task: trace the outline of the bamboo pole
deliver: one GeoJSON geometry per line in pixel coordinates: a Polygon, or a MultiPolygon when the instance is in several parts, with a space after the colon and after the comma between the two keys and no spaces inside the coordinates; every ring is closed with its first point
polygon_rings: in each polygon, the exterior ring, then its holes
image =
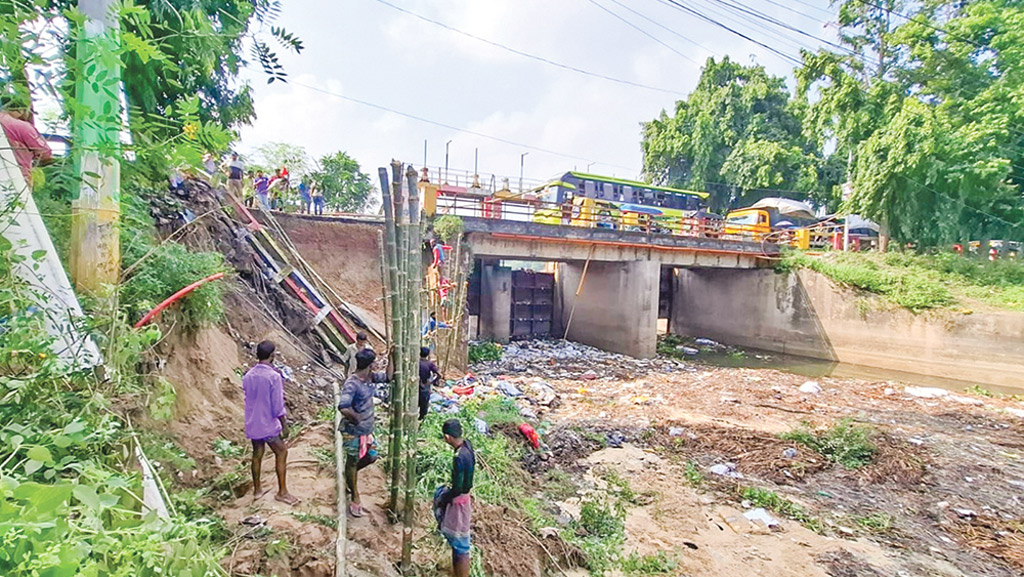
{"type": "MultiPolygon", "coordinates": [[[[341,416],[340,411],[335,411],[334,429],[336,465],[337,515],[336,562],[336,577],[346,577],[346,564],[347,516],[345,479],[344,475],[345,457],[341,429],[341,416]]],[[[338,382],[335,378],[333,382],[334,398],[334,403],[337,408],[340,401],[340,392],[338,382]]]]}
{"type": "MultiPolygon", "coordinates": [[[[454,324],[459,316],[457,306],[459,294],[459,285],[454,283],[450,290],[450,304],[451,314],[445,315],[450,326],[455,326],[454,324]]],[[[459,283],[461,276],[461,233],[456,239],[454,254],[452,256],[454,263],[452,276],[451,280],[455,283],[459,283]]],[[[452,334],[455,332],[450,330],[446,335],[445,340],[445,357],[442,367],[442,373],[445,373],[448,369],[451,356],[451,349],[456,344],[452,340],[452,334]]]]}
{"type": "Polygon", "coordinates": [[[382,287],[382,307],[385,333],[384,343],[386,347],[391,341],[391,333],[390,320],[392,317],[389,308],[391,306],[390,299],[391,283],[387,271],[387,255],[383,231],[378,231],[378,243],[380,251],[380,271],[382,287]]]}
{"type": "MultiPolygon", "coordinates": [[[[399,267],[399,232],[396,221],[396,200],[401,201],[394,198],[395,178],[389,179],[387,169],[379,168],[385,218],[385,230],[387,238],[387,252],[390,283],[390,296],[392,319],[392,342],[388,343],[390,355],[389,362],[394,369],[390,390],[391,407],[389,429],[390,433],[388,459],[391,476],[391,484],[387,508],[392,513],[397,512],[398,484],[400,467],[401,429],[401,421],[397,414],[396,406],[400,406],[401,396],[401,378],[404,373],[402,348],[394,345],[401,339],[403,325],[402,302],[398,295],[401,290],[402,276],[399,267]]],[[[397,194],[401,198],[401,183],[398,179],[397,194]]]]}
{"type": "Polygon", "coordinates": [[[415,502],[418,419],[418,363],[420,343],[419,326],[422,304],[421,294],[422,278],[422,238],[419,196],[417,184],[417,172],[410,164],[406,173],[408,192],[408,209],[407,230],[405,238],[407,249],[406,257],[407,265],[407,325],[408,369],[406,380],[404,436],[405,458],[405,484],[402,549],[402,569],[404,574],[409,575],[412,568],[411,563],[412,541],[415,518],[415,502]]]}

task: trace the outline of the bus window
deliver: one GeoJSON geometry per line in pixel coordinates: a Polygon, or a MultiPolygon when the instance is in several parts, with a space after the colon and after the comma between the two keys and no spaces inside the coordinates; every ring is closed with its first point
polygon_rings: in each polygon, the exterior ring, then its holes
{"type": "Polygon", "coordinates": [[[627,185],[623,187],[622,201],[628,203],[636,203],[636,196],[633,187],[627,185]]]}
{"type": "Polygon", "coordinates": [[[558,195],[559,187],[554,185],[545,187],[538,198],[545,203],[549,203],[553,204],[558,202],[558,195]]]}
{"type": "Polygon", "coordinates": [[[588,198],[595,198],[596,190],[595,183],[592,181],[585,181],[584,186],[584,196],[588,198]]]}

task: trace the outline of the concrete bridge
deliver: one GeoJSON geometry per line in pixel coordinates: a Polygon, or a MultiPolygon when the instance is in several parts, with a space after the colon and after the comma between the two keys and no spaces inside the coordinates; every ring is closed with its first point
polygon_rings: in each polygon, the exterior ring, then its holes
{"type": "MultiPolygon", "coordinates": [[[[674,324],[683,306],[679,272],[691,269],[725,269],[737,272],[767,267],[779,253],[778,245],[743,240],[662,234],[463,216],[465,239],[473,259],[470,302],[470,332],[478,337],[504,342],[516,337],[543,335],[574,340],[608,350],[645,358],[655,356],[659,320],[674,324]],[[531,263],[542,262],[547,273],[524,273],[531,263]]],[[[353,238],[343,238],[345,229],[366,237],[366,227],[383,228],[382,220],[372,217],[290,215],[278,213],[276,217],[299,244],[308,237],[322,239],[299,251],[321,252],[352,244],[353,238]]],[[[369,255],[380,254],[374,247],[369,255]]]]}

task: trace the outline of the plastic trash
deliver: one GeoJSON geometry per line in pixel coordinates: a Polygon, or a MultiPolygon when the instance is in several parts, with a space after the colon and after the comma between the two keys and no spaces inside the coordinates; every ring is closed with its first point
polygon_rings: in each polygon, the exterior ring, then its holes
{"type": "Polygon", "coordinates": [[[798,450],[792,447],[788,447],[783,452],[783,457],[789,459],[795,459],[798,455],[798,450]]]}
{"type": "Polygon", "coordinates": [[[815,381],[807,381],[799,387],[799,391],[803,393],[810,394],[820,394],[822,390],[821,386],[815,381]]]}
{"type": "Polygon", "coordinates": [[[756,523],[761,523],[770,529],[778,528],[782,527],[780,521],[771,515],[766,509],[759,507],[745,512],[743,516],[749,520],[756,523]]]}
{"type": "Polygon", "coordinates": [[[580,375],[580,378],[586,380],[593,380],[597,379],[599,375],[593,370],[589,370],[580,375]]]}
{"type": "Polygon", "coordinates": [[[621,448],[623,443],[626,441],[626,438],[621,432],[615,431],[608,434],[606,438],[608,446],[614,448],[621,448]]]}
{"type": "Polygon", "coordinates": [[[737,471],[734,463],[725,463],[723,464],[719,464],[713,465],[710,469],[710,473],[718,475],[733,478],[741,478],[744,476],[737,471]]]}
{"type": "Polygon", "coordinates": [[[719,343],[710,339],[704,338],[697,338],[694,342],[697,346],[718,347],[719,343]]]}
{"type": "Polygon", "coordinates": [[[476,429],[480,434],[485,435],[489,435],[489,428],[487,422],[479,418],[474,418],[474,424],[476,429]]]}
{"type": "Polygon", "coordinates": [[[452,388],[452,392],[457,395],[468,396],[474,393],[474,386],[459,386],[452,388]]]}
{"type": "Polygon", "coordinates": [[[685,432],[685,428],[681,427],[669,427],[669,435],[673,437],[677,437],[682,436],[685,432]]]}
{"type": "Polygon", "coordinates": [[[681,350],[684,354],[692,356],[699,354],[699,349],[691,347],[686,346],[682,346],[679,350],[681,350]]]}
{"type": "Polygon", "coordinates": [[[923,387],[907,386],[904,390],[905,393],[912,396],[920,398],[940,398],[949,395],[949,391],[940,388],[930,387],[923,387]]]}
{"type": "Polygon", "coordinates": [[[518,397],[522,395],[522,392],[513,384],[507,381],[496,381],[495,387],[501,392],[507,396],[512,397],[518,397]]]}
{"type": "Polygon", "coordinates": [[[519,425],[518,429],[528,440],[534,449],[539,449],[540,444],[538,435],[533,427],[527,423],[523,423],[519,425]]]}

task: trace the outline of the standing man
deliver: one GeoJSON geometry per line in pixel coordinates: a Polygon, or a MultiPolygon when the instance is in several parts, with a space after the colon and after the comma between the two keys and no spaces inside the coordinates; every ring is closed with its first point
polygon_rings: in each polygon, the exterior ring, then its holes
{"type": "Polygon", "coordinates": [[[292,505],[298,504],[299,500],[288,492],[286,484],[287,449],[283,439],[288,436],[282,377],[272,363],[276,347],[273,342],[266,340],[259,343],[256,350],[258,363],[247,372],[243,378],[246,435],[252,442],[253,451],[251,467],[254,500],[258,499],[268,492],[261,487],[261,467],[266,445],[269,445],[275,456],[275,466],[278,483],[278,491],[274,499],[292,505]]]}
{"type": "Polygon", "coordinates": [[[311,190],[311,196],[314,207],[314,213],[317,215],[322,215],[324,208],[324,198],[317,183],[313,183],[311,190]]]}
{"type": "Polygon", "coordinates": [[[365,332],[361,331],[356,334],[356,339],[355,343],[349,345],[343,353],[340,360],[346,367],[346,376],[354,373],[357,369],[356,357],[357,353],[365,349],[369,348],[368,336],[365,332]]]}
{"type": "Polygon", "coordinates": [[[2,110],[0,110],[0,123],[28,187],[32,188],[32,172],[33,164],[41,164],[49,162],[52,158],[52,151],[31,122],[30,108],[27,103],[12,95],[5,95],[2,100],[2,110]]]}
{"type": "Polygon", "coordinates": [[[358,471],[373,463],[378,458],[373,435],[374,425],[373,384],[388,382],[391,371],[390,365],[387,373],[371,371],[376,357],[372,349],[366,348],[356,354],[356,371],[349,375],[341,391],[338,409],[343,417],[341,428],[345,457],[345,476],[348,492],[351,498],[349,513],[354,517],[364,516],[358,491],[358,471]]]}
{"type": "Polygon", "coordinates": [[[268,195],[269,187],[269,179],[264,175],[262,171],[258,171],[253,183],[257,198],[261,206],[265,210],[270,210],[270,204],[268,195]]]}
{"type": "Polygon", "coordinates": [[[243,201],[243,190],[244,164],[240,159],[237,153],[231,153],[231,160],[228,165],[228,191],[240,201],[243,201]]]}
{"type": "Polygon", "coordinates": [[[445,442],[455,450],[452,468],[451,487],[440,492],[435,507],[441,512],[440,531],[452,547],[453,577],[469,577],[470,567],[472,501],[469,493],[472,487],[475,468],[475,454],[468,440],[463,438],[463,430],[459,419],[450,419],[443,424],[442,431],[445,442]]]}
{"type": "Polygon", "coordinates": [[[430,351],[428,347],[420,347],[419,374],[419,420],[423,420],[428,412],[432,386],[442,378],[437,365],[429,359],[430,351]]]}
{"type": "Polygon", "coordinates": [[[298,189],[302,203],[301,212],[308,215],[311,211],[311,198],[309,188],[305,179],[302,179],[299,184],[298,189]]]}

